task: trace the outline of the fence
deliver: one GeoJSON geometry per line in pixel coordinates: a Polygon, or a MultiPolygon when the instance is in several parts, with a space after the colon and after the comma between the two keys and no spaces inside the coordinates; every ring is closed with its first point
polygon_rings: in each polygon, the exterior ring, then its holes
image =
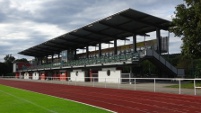
{"type": "Polygon", "coordinates": [[[97,57],[87,58],[80,59],[76,60],[72,60],[67,62],[60,62],[49,64],[45,64],[36,66],[26,67],[25,67],[21,70],[32,70],[43,69],[48,68],[46,69],[53,68],[67,67],[76,66],[81,66],[92,65],[101,64],[114,63],[118,63],[116,62],[120,63],[128,61],[130,62],[135,61],[139,61],[139,56],[138,52],[128,52],[128,53],[116,55],[106,56],[97,57]]]}
{"type": "MultiPolygon", "coordinates": [[[[46,79],[44,80],[39,80],[25,79],[29,81],[43,82],[56,83],[60,84],[73,85],[83,86],[96,87],[109,88],[124,89],[131,90],[148,91],[155,92],[172,93],[181,94],[196,95],[200,95],[201,97],[201,79],[199,78],[192,79],[176,78],[109,78],[91,77],[87,77],[83,78],[77,77],[46,77],[46,79]],[[116,83],[112,83],[108,81],[113,81],[110,79],[118,79],[116,83]]],[[[26,80],[24,79],[22,78],[18,79],[13,76],[1,76],[1,78],[13,79],[17,80],[26,80]]]]}

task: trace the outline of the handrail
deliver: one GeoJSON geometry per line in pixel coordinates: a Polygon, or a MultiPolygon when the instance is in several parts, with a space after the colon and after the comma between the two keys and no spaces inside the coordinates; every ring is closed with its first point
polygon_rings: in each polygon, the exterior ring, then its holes
{"type": "Polygon", "coordinates": [[[97,64],[101,64],[114,63],[118,62],[133,61],[139,61],[140,57],[139,59],[139,53],[137,52],[133,53],[132,51],[131,53],[127,53],[118,55],[107,56],[95,57],[83,59],[76,60],[72,60],[64,63],[65,62],[60,62],[48,64],[46,64],[35,66],[28,67],[25,69],[24,70],[36,69],[53,68],[59,67],[74,66],[90,65],[97,64]]]}
{"type": "MultiPolygon", "coordinates": [[[[81,59],[75,60],[71,60],[67,62],[58,62],[49,64],[45,64],[36,66],[28,67],[24,69],[21,70],[32,70],[39,69],[39,70],[43,69],[60,68],[64,67],[81,66],[98,65],[106,64],[110,63],[110,64],[119,62],[118,63],[130,61],[131,62],[135,61],[139,61],[139,59],[144,57],[147,56],[151,56],[155,58],[174,73],[178,75],[178,69],[173,66],[161,56],[153,50],[149,49],[144,49],[146,50],[141,50],[136,52],[132,52],[116,55],[106,56],[96,57],[81,59]]],[[[182,75],[184,74],[184,72],[183,70],[179,70],[180,74],[182,75]],[[182,72],[183,74],[181,74],[182,72]]]]}
{"type": "MultiPolygon", "coordinates": [[[[69,83],[73,84],[74,82],[74,85],[78,85],[79,83],[80,82],[88,84],[92,83],[92,86],[95,87],[95,83],[93,82],[105,84],[103,85],[105,86],[101,86],[106,88],[111,84],[115,86],[119,89],[120,87],[120,85],[125,85],[125,83],[126,83],[132,86],[133,84],[133,88],[134,90],[142,88],[143,86],[146,87],[148,86],[144,85],[138,87],[137,85],[140,85],[140,80],[148,80],[148,83],[153,83],[153,85],[147,84],[149,85],[148,89],[153,88],[153,92],[154,92],[158,91],[159,87],[158,89],[157,84],[162,85],[159,83],[167,83],[163,81],[170,81],[170,83],[174,83],[179,85],[178,90],[177,89],[178,94],[182,94],[184,90],[182,87],[183,81],[193,81],[194,85],[194,88],[190,91],[192,92],[186,91],[191,94],[197,95],[197,89],[200,89],[201,87],[196,85],[196,83],[201,81],[201,78],[189,78],[191,79],[185,78],[123,78],[113,77],[109,78],[105,77],[77,77],[79,76],[73,77],[47,77],[49,76],[45,77],[46,82],[50,81],[51,82],[55,80],[60,81],[60,83],[67,83],[69,86],[69,83]],[[114,79],[118,81],[114,83],[109,80],[114,79]],[[90,79],[90,82],[85,82],[86,78],[90,79]],[[122,80],[128,80],[127,82],[123,82],[122,80]],[[133,81],[132,84],[130,83],[131,79],[133,81]],[[94,81],[96,80],[101,80],[99,81],[94,81]]],[[[22,77],[11,76],[0,76],[0,78],[15,79],[26,79],[22,77]]],[[[43,82],[44,78],[43,80],[39,78],[37,80],[39,80],[42,82],[43,82]]],[[[172,90],[170,91],[171,93],[173,89],[171,88],[166,88],[172,90]]],[[[32,78],[29,77],[28,79],[31,80],[32,78]]],[[[36,79],[32,79],[35,81],[36,79]]],[[[165,88],[167,87],[162,87],[165,88]]],[[[142,83],[144,83],[143,81],[142,83]]],[[[163,89],[162,91],[164,91],[163,89]]]]}
{"type": "MultiPolygon", "coordinates": [[[[148,49],[143,53],[148,56],[152,56],[162,63],[162,64],[172,71],[174,73],[178,75],[178,69],[172,65],[166,60],[155,51],[150,49],[148,49]]],[[[184,72],[183,70],[183,74],[184,76],[184,72]]]]}

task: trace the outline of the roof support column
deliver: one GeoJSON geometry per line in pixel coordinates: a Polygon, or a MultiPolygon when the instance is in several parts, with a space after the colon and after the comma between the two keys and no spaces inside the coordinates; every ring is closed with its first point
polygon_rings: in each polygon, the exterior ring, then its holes
{"type": "Polygon", "coordinates": [[[35,57],[36,65],[40,64],[39,63],[39,61],[38,57],[35,57]]]}
{"type": "Polygon", "coordinates": [[[53,53],[51,56],[51,60],[52,64],[54,61],[53,57],[54,57],[53,53]]]}
{"type": "Polygon", "coordinates": [[[89,46],[86,46],[86,58],[89,58],[89,46]]]}
{"type": "Polygon", "coordinates": [[[137,47],[136,44],[137,46],[136,39],[136,34],[133,34],[133,51],[134,53],[137,52],[137,47]]]}
{"type": "Polygon", "coordinates": [[[160,35],[160,29],[158,28],[157,27],[156,31],[157,45],[157,51],[160,55],[161,53],[161,35],[160,37],[161,33],[160,35]]]}
{"type": "Polygon", "coordinates": [[[60,59],[60,53],[58,53],[58,61],[62,61],[60,59]]]}
{"type": "Polygon", "coordinates": [[[58,59],[60,55],[59,54],[58,52],[58,59]]]}
{"type": "Polygon", "coordinates": [[[102,49],[101,51],[102,47],[101,49],[101,43],[99,43],[99,57],[103,56],[102,55],[102,49]]]}
{"type": "Polygon", "coordinates": [[[133,77],[133,69],[131,65],[130,68],[130,75],[129,73],[129,83],[133,82],[131,80],[133,79],[130,79],[131,78],[133,77]]]}
{"type": "Polygon", "coordinates": [[[47,65],[48,61],[48,56],[45,56],[45,62],[47,65]]]}
{"type": "Polygon", "coordinates": [[[74,59],[77,59],[77,50],[75,48],[74,53],[74,59]]]}
{"type": "Polygon", "coordinates": [[[114,55],[117,55],[117,39],[114,39],[114,55]]]}
{"type": "Polygon", "coordinates": [[[42,65],[43,64],[42,59],[42,57],[40,57],[40,65],[42,65]]]}

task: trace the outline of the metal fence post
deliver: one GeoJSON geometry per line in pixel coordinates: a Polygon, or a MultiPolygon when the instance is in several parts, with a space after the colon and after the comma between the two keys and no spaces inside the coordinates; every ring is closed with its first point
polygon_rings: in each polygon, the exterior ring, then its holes
{"type": "Polygon", "coordinates": [[[194,78],[194,95],[196,95],[196,80],[194,78]]]}
{"type": "Polygon", "coordinates": [[[106,87],[106,77],[105,79],[105,89],[106,87]]]}
{"type": "Polygon", "coordinates": [[[67,85],[69,85],[69,78],[67,76],[67,85]]]}
{"type": "Polygon", "coordinates": [[[134,79],[134,90],[136,90],[136,79],[134,79]]]}
{"type": "Polygon", "coordinates": [[[181,80],[179,78],[179,94],[181,94],[181,80]]]}
{"type": "Polygon", "coordinates": [[[94,88],[94,77],[92,77],[93,86],[94,88]]]}
{"type": "Polygon", "coordinates": [[[154,93],[156,89],[155,90],[156,79],[154,77],[154,93]]]}
{"type": "Polygon", "coordinates": [[[120,87],[120,78],[118,78],[118,90],[120,87]]]}

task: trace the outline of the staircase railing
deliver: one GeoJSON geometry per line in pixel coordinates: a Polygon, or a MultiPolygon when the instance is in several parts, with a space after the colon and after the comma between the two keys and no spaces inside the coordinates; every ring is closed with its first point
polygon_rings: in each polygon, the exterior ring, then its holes
{"type": "Polygon", "coordinates": [[[184,74],[184,69],[178,69],[172,65],[160,55],[155,51],[150,49],[148,49],[144,51],[144,55],[146,56],[153,57],[157,59],[159,61],[165,66],[169,69],[174,73],[176,73],[174,74],[181,76],[179,75],[183,76],[184,74]]]}

